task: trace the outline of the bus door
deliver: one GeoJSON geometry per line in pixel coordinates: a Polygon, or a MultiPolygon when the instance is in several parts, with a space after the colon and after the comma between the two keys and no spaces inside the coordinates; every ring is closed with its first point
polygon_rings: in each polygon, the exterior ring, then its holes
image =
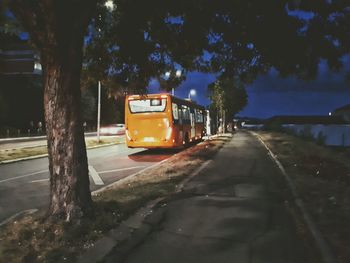
{"type": "Polygon", "coordinates": [[[178,136],[175,137],[177,137],[176,140],[182,143],[183,139],[183,116],[182,107],[175,103],[172,103],[172,112],[173,110],[174,123],[177,125],[178,129],[178,136]]]}
{"type": "Polygon", "coordinates": [[[195,136],[195,118],[193,109],[191,109],[190,112],[190,117],[191,133],[191,138],[194,138],[195,136]]]}

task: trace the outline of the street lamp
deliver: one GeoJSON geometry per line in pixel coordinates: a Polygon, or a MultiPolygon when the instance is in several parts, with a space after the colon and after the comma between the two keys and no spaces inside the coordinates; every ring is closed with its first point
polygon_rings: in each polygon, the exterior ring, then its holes
{"type": "Polygon", "coordinates": [[[188,97],[189,100],[191,100],[191,95],[194,96],[196,95],[196,90],[195,89],[191,89],[189,92],[188,97]]]}
{"type": "MultiPolygon", "coordinates": [[[[98,81],[98,94],[97,113],[97,140],[99,144],[100,142],[100,128],[101,110],[101,81],[98,81]]],[[[116,6],[113,1],[114,0],[107,0],[104,5],[105,5],[109,12],[112,12],[116,7],[116,6]]],[[[101,28],[98,28],[99,35],[97,36],[100,37],[101,37],[101,28]]],[[[99,20],[102,20],[102,17],[100,13],[99,18],[99,20]]],[[[101,60],[101,58],[98,59],[101,60]]]]}
{"type": "Polygon", "coordinates": [[[114,10],[115,8],[114,2],[112,0],[108,0],[105,2],[105,6],[110,12],[114,10]]]}
{"type": "MultiPolygon", "coordinates": [[[[181,77],[182,71],[180,70],[176,70],[175,75],[178,79],[179,78],[181,77]]],[[[170,70],[169,72],[168,70],[164,75],[167,81],[170,77],[171,75],[171,74],[170,70]]],[[[170,93],[174,96],[175,95],[174,88],[172,88],[172,92],[170,93]]]]}
{"type": "Polygon", "coordinates": [[[98,99],[97,116],[97,140],[99,144],[100,142],[100,125],[101,109],[101,83],[102,82],[98,81],[98,99]]]}

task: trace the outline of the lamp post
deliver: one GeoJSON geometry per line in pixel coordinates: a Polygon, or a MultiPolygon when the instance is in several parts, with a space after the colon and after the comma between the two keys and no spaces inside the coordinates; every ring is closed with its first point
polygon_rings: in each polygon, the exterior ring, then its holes
{"type": "MultiPolygon", "coordinates": [[[[177,78],[180,78],[182,74],[182,71],[180,70],[176,70],[175,75],[177,78]]],[[[164,74],[167,80],[168,78],[169,80],[170,75],[171,77],[171,73],[172,72],[168,71],[164,74]]],[[[174,88],[173,87],[171,93],[174,97],[175,93],[174,88]]]]}
{"type": "Polygon", "coordinates": [[[100,124],[101,108],[101,83],[102,82],[98,81],[98,100],[97,117],[97,140],[99,144],[100,141],[100,124]]]}
{"type": "MultiPolygon", "coordinates": [[[[98,99],[97,118],[97,140],[99,144],[100,142],[100,127],[101,109],[101,81],[98,81],[98,99]]],[[[116,7],[114,4],[113,0],[106,0],[104,6],[109,10],[107,11],[112,12],[116,7]]],[[[101,37],[101,28],[98,28],[99,35],[97,36],[101,37]]],[[[99,15],[99,19],[101,20],[102,19],[101,15],[99,15]]],[[[102,59],[100,58],[99,58],[100,60],[102,59]]]]}
{"type": "Polygon", "coordinates": [[[189,100],[191,100],[191,95],[194,96],[196,95],[196,90],[195,89],[191,89],[189,92],[188,97],[189,100]]]}

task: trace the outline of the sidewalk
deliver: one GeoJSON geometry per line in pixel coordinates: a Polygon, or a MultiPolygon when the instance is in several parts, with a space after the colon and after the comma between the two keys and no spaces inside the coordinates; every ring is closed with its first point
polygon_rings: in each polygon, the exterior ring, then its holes
{"type": "Polygon", "coordinates": [[[303,241],[298,237],[292,216],[288,212],[289,191],[280,172],[268,156],[266,151],[257,139],[247,133],[236,133],[233,138],[217,155],[213,162],[200,174],[187,184],[183,192],[173,197],[166,203],[160,204],[144,224],[151,230],[144,232],[141,228],[135,232],[130,240],[121,244],[113,249],[103,262],[177,262],[199,262],[276,263],[293,262],[298,263],[315,261],[307,258],[310,253],[304,248],[303,241]]]}

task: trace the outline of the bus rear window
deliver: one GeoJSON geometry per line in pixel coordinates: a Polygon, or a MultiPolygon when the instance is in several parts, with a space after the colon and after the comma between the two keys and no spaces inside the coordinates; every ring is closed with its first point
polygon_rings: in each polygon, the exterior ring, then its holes
{"type": "Polygon", "coordinates": [[[156,98],[155,99],[135,100],[130,100],[129,102],[129,106],[131,113],[136,113],[155,112],[162,112],[165,110],[166,106],[166,99],[156,98]]]}

